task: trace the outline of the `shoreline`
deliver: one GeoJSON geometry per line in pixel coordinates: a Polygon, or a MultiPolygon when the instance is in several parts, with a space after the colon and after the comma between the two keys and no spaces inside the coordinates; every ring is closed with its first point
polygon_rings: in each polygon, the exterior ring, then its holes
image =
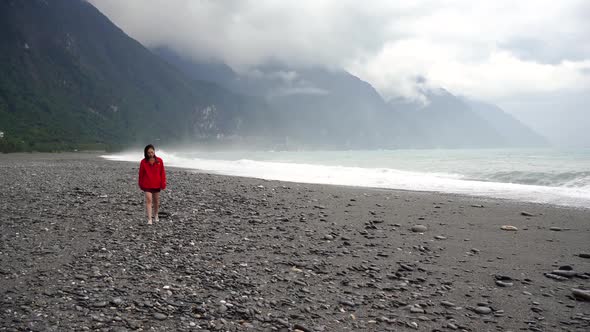
{"type": "Polygon", "coordinates": [[[75,154],[0,156],[1,185],[9,190],[0,191],[0,206],[4,214],[0,224],[0,293],[4,299],[0,313],[0,331],[16,329],[57,331],[67,329],[137,330],[282,331],[463,331],[587,331],[590,327],[590,303],[575,298],[571,289],[590,290],[590,229],[590,210],[441,193],[287,182],[202,173],[183,168],[167,167],[169,188],[162,193],[161,223],[146,226],[143,198],[137,186],[137,164],[106,160],[97,155],[75,154]],[[573,272],[563,280],[547,277],[547,273],[570,268],[573,272]],[[518,231],[501,230],[502,225],[514,225],[518,231]]]}
{"type": "MultiPolygon", "coordinates": [[[[213,171],[187,167],[169,166],[165,166],[167,168],[189,171],[199,173],[223,176],[250,179],[254,179],[262,181],[274,181],[283,183],[305,184],[323,186],[330,186],[346,188],[351,188],[361,190],[389,191],[407,193],[425,193],[435,195],[441,195],[458,198],[466,199],[470,199],[494,203],[495,202],[501,202],[505,204],[514,203],[514,204],[540,206],[550,206],[555,208],[559,208],[581,210],[590,210],[590,206],[573,205],[553,203],[534,202],[513,198],[506,198],[482,195],[480,194],[473,194],[457,193],[440,191],[405,189],[378,187],[338,184],[328,184],[312,182],[302,182],[282,180],[267,179],[263,178],[237,175],[232,175],[220,173],[213,171]]],[[[102,159],[113,162],[117,162],[135,164],[131,161],[121,160],[112,160],[105,158],[101,155],[97,156],[102,159]]]]}

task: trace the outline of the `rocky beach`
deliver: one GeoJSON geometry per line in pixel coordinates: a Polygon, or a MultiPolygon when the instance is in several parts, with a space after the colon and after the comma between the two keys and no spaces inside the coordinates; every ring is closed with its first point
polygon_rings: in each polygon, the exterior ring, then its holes
{"type": "Polygon", "coordinates": [[[58,154],[0,154],[0,331],[168,331],[172,330],[221,331],[590,331],[590,209],[563,207],[445,194],[292,183],[225,176],[167,167],[168,189],[162,193],[160,222],[147,226],[142,194],[137,185],[138,163],[106,161],[97,154],[66,153],[58,154]]]}

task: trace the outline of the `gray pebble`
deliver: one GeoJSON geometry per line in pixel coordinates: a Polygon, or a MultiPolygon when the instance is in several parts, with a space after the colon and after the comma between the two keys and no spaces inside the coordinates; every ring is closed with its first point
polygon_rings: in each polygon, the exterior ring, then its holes
{"type": "Polygon", "coordinates": [[[94,307],[100,308],[105,307],[107,306],[107,302],[105,301],[99,301],[101,302],[97,302],[93,304],[93,308],[94,307]]]}
{"type": "Polygon", "coordinates": [[[486,314],[490,314],[492,311],[492,309],[488,307],[484,306],[479,306],[474,309],[474,310],[476,313],[486,315],[486,314]]]}
{"type": "Polygon", "coordinates": [[[413,313],[424,313],[424,310],[421,308],[415,306],[411,306],[413,307],[410,307],[410,312],[413,313]]]}
{"type": "Polygon", "coordinates": [[[544,273],[544,275],[548,278],[553,279],[559,281],[563,281],[568,280],[568,278],[560,276],[555,274],[549,273],[544,273]]]}
{"type": "Polygon", "coordinates": [[[356,305],[351,301],[346,300],[342,300],[341,299],[340,304],[345,305],[350,307],[354,307],[356,305]]]}
{"type": "Polygon", "coordinates": [[[417,232],[422,233],[427,231],[427,227],[423,225],[416,225],[411,228],[412,233],[413,232],[417,232]]]}
{"type": "Polygon", "coordinates": [[[168,316],[165,314],[157,312],[153,314],[153,317],[158,320],[163,320],[167,319],[168,316]]]}
{"type": "Polygon", "coordinates": [[[500,280],[497,280],[495,281],[496,285],[497,285],[501,287],[509,287],[513,286],[513,283],[509,282],[505,282],[500,280]]]}
{"type": "Polygon", "coordinates": [[[289,326],[289,324],[287,320],[286,319],[278,318],[277,317],[276,322],[284,326],[289,326]]]}
{"type": "Polygon", "coordinates": [[[122,304],[123,302],[124,301],[120,298],[118,297],[111,299],[111,303],[118,306],[122,304]]]}
{"type": "Polygon", "coordinates": [[[590,301],[590,290],[574,289],[576,288],[572,289],[571,289],[573,296],[577,299],[584,301],[590,301]]]}
{"type": "Polygon", "coordinates": [[[552,274],[557,275],[564,277],[570,278],[574,277],[578,275],[578,272],[573,271],[569,270],[554,270],[553,269],[552,274]]]}
{"type": "Polygon", "coordinates": [[[452,302],[444,300],[444,301],[439,302],[442,303],[440,304],[446,307],[455,307],[456,305],[452,302]]]}

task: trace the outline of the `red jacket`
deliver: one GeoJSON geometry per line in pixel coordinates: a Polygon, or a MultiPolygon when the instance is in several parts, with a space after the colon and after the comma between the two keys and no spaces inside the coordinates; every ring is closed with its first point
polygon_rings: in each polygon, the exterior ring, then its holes
{"type": "Polygon", "coordinates": [[[142,159],[140,163],[139,174],[139,180],[138,182],[139,186],[142,190],[151,189],[162,189],[162,190],[166,188],[166,176],[165,171],[164,164],[161,158],[155,156],[156,160],[153,165],[149,163],[146,159],[142,159]]]}

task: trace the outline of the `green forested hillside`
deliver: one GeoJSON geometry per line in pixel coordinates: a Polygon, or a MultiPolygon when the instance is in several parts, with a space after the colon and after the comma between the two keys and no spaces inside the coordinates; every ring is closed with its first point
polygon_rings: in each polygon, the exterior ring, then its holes
{"type": "Polygon", "coordinates": [[[162,141],[175,141],[197,137],[204,139],[235,132],[235,126],[241,126],[240,130],[249,130],[239,115],[265,111],[265,105],[256,100],[234,94],[211,83],[191,80],[128,36],[91,5],[81,0],[0,1],[0,131],[4,131],[4,138],[0,140],[2,150],[26,149],[51,150],[82,148],[99,148],[148,142],[158,139],[162,141]]]}

